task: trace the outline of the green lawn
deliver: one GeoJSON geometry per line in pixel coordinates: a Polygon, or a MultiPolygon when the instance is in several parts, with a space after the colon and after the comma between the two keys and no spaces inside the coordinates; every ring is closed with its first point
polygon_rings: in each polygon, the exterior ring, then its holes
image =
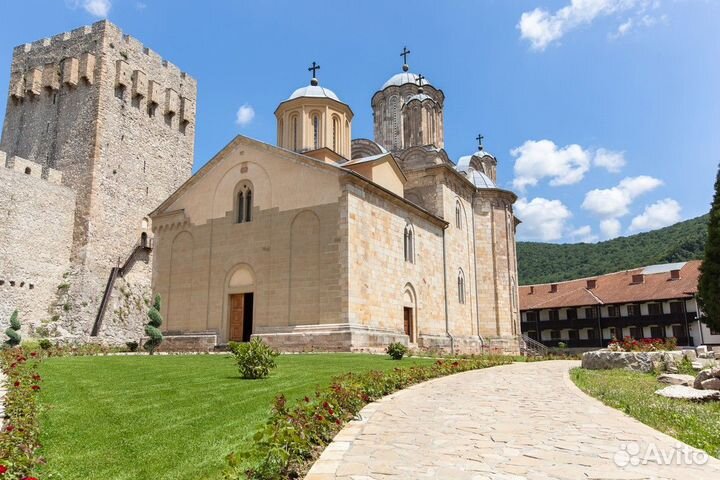
{"type": "Polygon", "coordinates": [[[316,354],[312,355],[284,355],[277,358],[278,368],[266,380],[244,380],[239,377],[235,363],[229,355],[183,356],[153,356],[72,357],[49,359],[42,364],[41,373],[44,379],[41,400],[46,409],[41,417],[43,453],[48,462],[40,478],[58,480],[163,479],[192,480],[218,478],[226,455],[250,441],[252,434],[267,417],[273,396],[282,392],[292,399],[313,393],[318,384],[327,384],[332,376],[351,371],[355,372],[432,362],[431,360],[407,358],[398,363],[385,356],[348,354],[316,354]]]}
{"type": "Polygon", "coordinates": [[[588,370],[577,368],[571,371],[571,378],[584,392],[654,428],[697,448],[704,450],[710,455],[720,458],[720,402],[708,403],[699,403],[665,398],[654,394],[656,390],[667,385],[657,382],[655,375],[619,370],[588,370]]]}

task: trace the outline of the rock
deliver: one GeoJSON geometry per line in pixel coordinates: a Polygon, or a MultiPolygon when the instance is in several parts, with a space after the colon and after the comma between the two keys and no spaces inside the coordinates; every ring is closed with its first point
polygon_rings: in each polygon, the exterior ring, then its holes
{"type": "Polygon", "coordinates": [[[719,390],[720,392],[720,378],[716,378],[714,377],[709,379],[708,379],[701,382],[701,386],[703,390],[719,390]]]}
{"type": "Polygon", "coordinates": [[[656,391],[655,394],[668,398],[692,400],[697,401],[720,400],[720,391],[710,390],[699,390],[691,387],[679,385],[672,385],[656,391]]]}
{"type": "Polygon", "coordinates": [[[679,373],[679,370],[677,364],[674,360],[667,360],[665,366],[665,370],[666,372],[671,374],[675,374],[679,373]]]}
{"type": "Polygon", "coordinates": [[[703,356],[707,355],[708,351],[708,350],[707,346],[702,345],[697,347],[696,348],[696,352],[698,357],[702,358],[706,358],[703,356]]]}
{"type": "Polygon", "coordinates": [[[697,358],[697,355],[694,349],[683,349],[682,352],[683,356],[692,362],[693,361],[697,358]]]}
{"type": "Polygon", "coordinates": [[[691,375],[671,374],[661,374],[657,379],[659,382],[671,385],[675,385],[692,386],[694,382],[695,378],[691,375]]]}
{"type": "Polygon", "coordinates": [[[657,369],[663,369],[669,362],[676,363],[682,359],[682,352],[678,351],[666,352],[620,352],[603,349],[584,353],[582,356],[582,367],[588,369],[594,370],[611,369],[624,369],[641,372],[648,373],[652,372],[657,369]]]}
{"type": "Polygon", "coordinates": [[[703,382],[712,378],[713,378],[713,376],[710,369],[706,369],[701,371],[700,371],[696,377],[693,384],[693,387],[697,389],[702,389],[702,382],[703,382]]]}

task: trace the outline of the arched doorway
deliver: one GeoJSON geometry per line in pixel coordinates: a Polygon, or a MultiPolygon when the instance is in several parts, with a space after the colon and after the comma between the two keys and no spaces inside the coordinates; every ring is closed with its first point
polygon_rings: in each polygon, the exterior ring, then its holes
{"type": "Polygon", "coordinates": [[[253,325],[255,298],[254,299],[255,276],[253,271],[248,265],[240,265],[234,269],[228,277],[226,289],[228,336],[228,341],[243,342],[248,342],[253,332],[253,325]]]}
{"type": "Polygon", "coordinates": [[[417,339],[417,305],[415,293],[412,285],[407,284],[404,290],[403,297],[403,326],[404,332],[408,337],[409,343],[416,343],[417,339]]]}

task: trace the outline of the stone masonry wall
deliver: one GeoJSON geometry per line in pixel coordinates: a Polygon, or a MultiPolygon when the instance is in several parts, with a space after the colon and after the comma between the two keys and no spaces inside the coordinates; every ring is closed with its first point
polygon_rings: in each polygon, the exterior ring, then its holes
{"type": "Polygon", "coordinates": [[[42,166],[18,157],[6,159],[5,152],[0,152],[0,198],[4,199],[0,207],[0,332],[7,328],[12,310],[18,309],[24,336],[33,333],[39,336],[62,334],[48,328],[53,315],[48,307],[56,305],[64,288],[66,276],[70,266],[70,249],[72,241],[75,195],[71,189],[56,183],[60,172],[47,170],[43,173],[42,166]]]}

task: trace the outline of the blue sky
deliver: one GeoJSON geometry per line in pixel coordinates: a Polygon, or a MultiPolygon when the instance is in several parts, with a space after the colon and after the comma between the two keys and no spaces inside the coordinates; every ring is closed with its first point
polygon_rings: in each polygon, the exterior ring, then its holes
{"type": "Polygon", "coordinates": [[[40,0],[0,0],[2,18],[18,20],[4,23],[0,33],[0,84],[6,89],[13,46],[59,33],[106,17],[196,78],[199,85],[195,169],[203,165],[238,132],[274,144],[275,134],[274,108],[296,88],[309,82],[308,65],[315,60],[322,66],[318,76],[322,85],[333,89],[354,111],[353,136],[372,138],[371,95],[401,67],[400,51],[405,44],[410,48],[409,66],[445,92],[446,149],[452,159],[473,152],[478,131],[484,134],[486,149],[498,157],[500,186],[518,192],[519,238],[558,242],[595,241],[659,227],[707,212],[720,153],[720,0],[544,0],[362,1],[300,1],[40,0]]]}

